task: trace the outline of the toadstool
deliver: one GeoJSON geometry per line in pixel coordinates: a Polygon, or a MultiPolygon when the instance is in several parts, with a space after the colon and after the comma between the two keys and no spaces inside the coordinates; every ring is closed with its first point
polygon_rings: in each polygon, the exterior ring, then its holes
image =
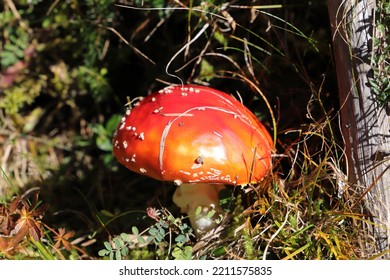
{"type": "Polygon", "coordinates": [[[177,187],[172,200],[180,208],[182,213],[187,213],[193,228],[197,234],[208,231],[216,226],[213,218],[206,213],[212,209],[217,213],[214,217],[223,212],[219,204],[218,192],[227,185],[245,185],[261,181],[271,169],[271,154],[273,147],[273,142],[267,130],[253,114],[245,106],[230,95],[208,87],[195,85],[172,85],[138,100],[138,102],[128,107],[114,134],[113,141],[113,152],[118,161],[132,171],[163,181],[173,181],[177,187]],[[202,211],[197,211],[199,206],[202,211]]]}

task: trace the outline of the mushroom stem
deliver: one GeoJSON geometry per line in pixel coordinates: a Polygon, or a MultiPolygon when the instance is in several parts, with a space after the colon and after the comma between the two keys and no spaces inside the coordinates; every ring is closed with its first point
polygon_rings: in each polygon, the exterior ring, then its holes
{"type": "Polygon", "coordinates": [[[226,187],[222,184],[210,184],[206,183],[190,184],[184,183],[178,186],[173,196],[174,203],[180,208],[182,213],[187,213],[195,233],[198,237],[210,230],[216,227],[216,220],[223,212],[223,211],[219,203],[219,192],[226,187]],[[216,211],[211,217],[210,215],[210,211],[216,211]],[[201,207],[200,214],[198,208],[201,207]]]}

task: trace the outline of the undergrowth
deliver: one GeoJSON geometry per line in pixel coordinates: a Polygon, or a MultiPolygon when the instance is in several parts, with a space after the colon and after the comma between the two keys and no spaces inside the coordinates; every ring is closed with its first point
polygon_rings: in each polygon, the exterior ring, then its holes
{"type": "Polygon", "coordinates": [[[7,1],[0,17],[1,36],[0,49],[0,141],[1,174],[0,182],[0,257],[12,259],[355,259],[376,257],[365,250],[372,241],[364,229],[369,219],[360,207],[361,191],[347,181],[342,139],[339,133],[336,88],[329,50],[329,26],[323,12],[327,4],[315,1],[309,6],[304,0],[292,6],[273,1],[240,4],[218,1],[121,1],[119,6],[110,0],[88,1],[55,1],[49,5],[44,1],[7,1]],[[183,82],[209,85],[236,96],[258,116],[272,133],[275,143],[272,173],[262,182],[255,185],[231,187],[220,195],[226,215],[217,228],[200,239],[195,237],[186,217],[179,212],[170,199],[175,186],[144,178],[132,173],[114,161],[111,151],[111,135],[120,119],[126,101],[159,89],[167,84],[183,82]]]}
{"type": "Polygon", "coordinates": [[[376,50],[372,53],[371,62],[373,73],[373,77],[369,79],[370,84],[378,102],[380,105],[389,108],[390,96],[390,39],[389,35],[390,31],[390,3],[387,1],[378,1],[375,13],[375,25],[373,37],[373,49],[376,50]]]}

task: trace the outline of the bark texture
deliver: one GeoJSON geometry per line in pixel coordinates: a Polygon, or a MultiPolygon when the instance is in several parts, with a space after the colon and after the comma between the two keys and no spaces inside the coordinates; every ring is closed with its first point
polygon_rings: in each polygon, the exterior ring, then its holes
{"type": "MultiPolygon", "coordinates": [[[[334,55],[337,74],[340,103],[341,128],[345,143],[345,150],[348,163],[348,179],[354,188],[360,188],[363,199],[364,206],[374,223],[369,229],[375,240],[375,248],[367,248],[367,252],[375,254],[389,250],[390,236],[390,110],[378,104],[376,97],[370,87],[368,78],[372,77],[371,57],[374,51],[372,38],[375,34],[374,16],[376,4],[376,0],[328,0],[329,16],[332,30],[334,55]]],[[[381,257],[386,257],[390,256],[389,251],[381,257]]]]}

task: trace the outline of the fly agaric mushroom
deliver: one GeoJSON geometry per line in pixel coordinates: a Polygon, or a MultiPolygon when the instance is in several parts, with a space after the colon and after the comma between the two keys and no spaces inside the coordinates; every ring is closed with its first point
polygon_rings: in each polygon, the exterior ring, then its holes
{"type": "Polygon", "coordinates": [[[187,213],[192,226],[197,234],[208,231],[216,226],[214,219],[207,214],[209,210],[214,210],[217,216],[223,212],[219,204],[219,191],[227,185],[243,185],[260,182],[271,169],[271,152],[273,148],[273,141],[265,128],[255,116],[242,104],[233,97],[225,93],[208,87],[192,85],[168,86],[157,92],[140,99],[132,108],[128,107],[114,134],[113,143],[113,152],[118,161],[132,171],[163,181],[172,181],[178,186],[172,199],[183,213],[187,213]],[[202,207],[202,211],[197,211],[198,207],[202,207]]]}

